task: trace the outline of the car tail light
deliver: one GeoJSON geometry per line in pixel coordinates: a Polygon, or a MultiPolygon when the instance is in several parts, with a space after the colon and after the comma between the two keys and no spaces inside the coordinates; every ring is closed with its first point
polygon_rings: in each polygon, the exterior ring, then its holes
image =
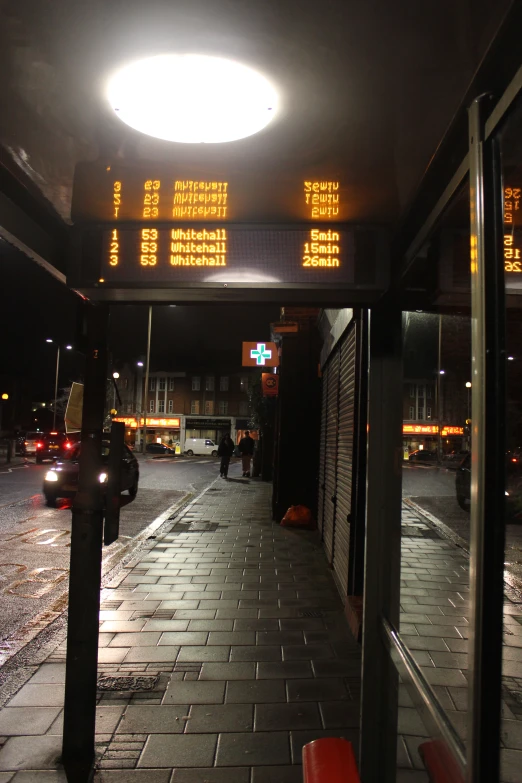
{"type": "Polygon", "coordinates": [[[514,463],[517,463],[518,462],[517,458],[513,458],[510,460],[514,463]]]}
{"type": "Polygon", "coordinates": [[[50,435],[58,435],[58,432],[50,432],[50,435]]]}
{"type": "Polygon", "coordinates": [[[27,446],[30,444],[26,441],[24,441],[24,445],[27,446]]]}
{"type": "Polygon", "coordinates": [[[43,443],[41,442],[37,442],[36,441],[35,446],[36,449],[43,448],[43,443]]]}
{"type": "Polygon", "coordinates": [[[73,448],[72,447],[72,443],[71,443],[68,441],[67,440],[64,444],[64,448],[67,449],[73,448]]]}

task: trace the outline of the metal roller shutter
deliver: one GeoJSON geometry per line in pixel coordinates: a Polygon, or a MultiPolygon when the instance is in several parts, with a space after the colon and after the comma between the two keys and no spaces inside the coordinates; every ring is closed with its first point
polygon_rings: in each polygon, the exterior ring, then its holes
{"type": "Polygon", "coordinates": [[[328,370],[328,377],[326,417],[325,470],[325,488],[323,526],[323,536],[324,546],[328,562],[332,564],[336,501],[335,497],[336,486],[337,445],[338,433],[338,403],[340,356],[339,351],[335,351],[329,363],[328,370]]]}
{"type": "Polygon", "coordinates": [[[356,335],[355,324],[342,341],[340,348],[340,364],[338,438],[336,474],[336,510],[333,553],[333,568],[343,598],[347,595],[350,539],[350,516],[352,508],[352,469],[354,426],[355,402],[356,335]]]}
{"type": "Polygon", "coordinates": [[[322,537],[324,519],[325,477],[325,456],[326,434],[327,408],[328,368],[326,368],[323,374],[322,383],[322,396],[321,419],[320,447],[319,452],[319,475],[318,498],[318,526],[322,537]]]}

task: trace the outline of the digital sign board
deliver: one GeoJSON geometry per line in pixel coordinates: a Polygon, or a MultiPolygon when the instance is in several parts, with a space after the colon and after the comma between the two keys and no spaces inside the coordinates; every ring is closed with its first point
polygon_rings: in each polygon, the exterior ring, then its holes
{"type": "Polygon", "coordinates": [[[353,234],[345,229],[325,227],[320,229],[246,228],[235,226],[151,226],[144,227],[115,227],[101,231],[99,278],[106,283],[127,282],[145,283],[160,282],[181,285],[186,282],[217,283],[290,283],[298,281],[313,283],[322,281],[352,283],[354,278],[354,249],[353,234]]]}
{"type": "Polygon", "coordinates": [[[98,162],[79,164],[75,173],[72,212],[75,238],[67,283],[88,297],[108,301],[166,301],[171,291],[179,301],[225,298],[229,301],[247,301],[240,291],[255,289],[259,301],[296,301],[283,293],[285,289],[301,289],[308,300],[319,301],[319,292],[325,292],[324,302],[347,301],[346,291],[358,292],[353,301],[372,302],[387,285],[388,260],[387,234],[373,226],[356,227],[344,222],[342,183],[336,179],[297,178],[291,185],[294,222],[266,221],[267,214],[288,215],[279,201],[279,190],[273,182],[271,192],[246,188],[244,181],[217,175],[212,179],[192,169],[154,163],[104,165],[98,162]],[[194,294],[212,289],[213,294],[194,294]]]}

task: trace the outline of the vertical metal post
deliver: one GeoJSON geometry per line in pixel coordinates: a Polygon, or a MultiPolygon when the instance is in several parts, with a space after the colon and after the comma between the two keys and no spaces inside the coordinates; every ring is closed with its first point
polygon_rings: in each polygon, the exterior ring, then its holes
{"type": "Polygon", "coordinates": [[[81,783],[91,778],[94,757],[99,613],[100,599],[103,516],[101,485],[98,477],[102,469],[101,453],[107,370],[107,338],[108,310],[104,307],[92,307],[87,313],[87,344],[81,442],[79,485],[72,512],[69,600],[63,737],[63,760],[68,782],[81,783]]]}
{"type": "Polygon", "coordinates": [[[142,451],[145,455],[146,449],[147,419],[147,410],[148,390],[149,382],[150,360],[151,335],[152,317],[152,306],[149,306],[148,317],[148,327],[147,348],[146,363],[145,382],[145,386],[143,395],[144,403],[143,407],[144,411],[143,432],[142,451]]]}
{"type": "Polygon", "coordinates": [[[482,96],[474,101],[469,112],[472,330],[472,474],[471,482],[470,575],[469,702],[467,752],[467,780],[471,783],[496,783],[499,779],[499,767],[503,607],[505,452],[505,341],[504,326],[505,312],[502,245],[502,190],[500,164],[497,144],[494,140],[484,141],[484,110],[489,98],[482,96]]]}
{"type": "Polygon", "coordinates": [[[443,425],[442,418],[442,394],[441,371],[442,341],[442,315],[439,314],[438,343],[437,376],[436,390],[437,402],[437,418],[438,422],[437,443],[437,458],[438,462],[442,462],[442,438],[441,434],[443,425]]]}
{"type": "Polygon", "coordinates": [[[54,399],[53,422],[53,430],[57,429],[56,428],[56,412],[58,392],[59,375],[60,353],[60,344],[57,348],[56,364],[55,387],[54,399]]]}
{"type": "Polygon", "coordinates": [[[370,343],[369,384],[366,533],[363,631],[362,696],[360,755],[361,779],[363,783],[395,783],[396,775],[397,715],[398,703],[398,675],[383,641],[383,616],[398,628],[400,589],[402,431],[402,315],[400,310],[383,308],[370,313],[370,343]]]}

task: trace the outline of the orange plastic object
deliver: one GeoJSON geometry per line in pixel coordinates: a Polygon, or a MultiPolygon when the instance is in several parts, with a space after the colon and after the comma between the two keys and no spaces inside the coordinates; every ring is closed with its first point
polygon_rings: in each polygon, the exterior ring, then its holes
{"type": "Polygon", "coordinates": [[[459,766],[445,743],[440,740],[434,740],[423,743],[419,746],[419,751],[429,775],[431,783],[464,783],[464,779],[459,766]]]}
{"type": "Polygon", "coordinates": [[[311,742],[304,746],[302,751],[304,783],[360,783],[360,778],[358,772],[352,745],[349,741],[341,738],[323,738],[311,742]]]}
{"type": "Polygon", "coordinates": [[[296,505],[289,507],[282,520],[281,521],[281,526],[292,526],[315,527],[315,525],[310,509],[302,505],[296,505]]]}

